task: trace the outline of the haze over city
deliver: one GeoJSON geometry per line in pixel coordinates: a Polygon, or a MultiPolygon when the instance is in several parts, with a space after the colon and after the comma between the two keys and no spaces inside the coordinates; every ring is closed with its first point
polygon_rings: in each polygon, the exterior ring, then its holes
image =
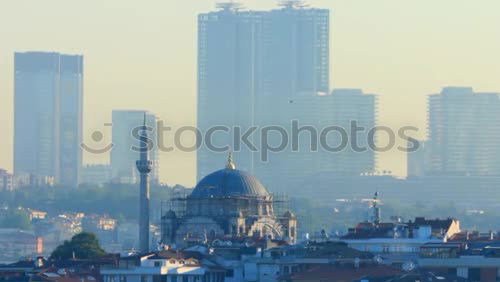
{"type": "MultiPolygon", "coordinates": [[[[12,170],[13,110],[13,53],[27,51],[52,51],[83,55],[85,60],[84,75],[84,139],[89,143],[92,132],[102,129],[106,143],[110,141],[111,133],[103,124],[111,121],[111,109],[144,109],[156,113],[159,119],[174,126],[196,125],[196,114],[197,14],[213,10],[217,1],[172,0],[168,1],[90,1],[72,2],[59,0],[47,1],[20,1],[0,2],[0,33],[1,37],[0,64],[0,130],[3,134],[0,149],[0,166],[12,170]]],[[[470,1],[442,0],[403,1],[393,0],[366,1],[360,0],[317,0],[308,2],[314,7],[330,9],[331,78],[330,88],[359,88],[379,96],[378,124],[396,128],[408,125],[417,126],[420,130],[415,137],[422,138],[426,135],[426,95],[440,92],[444,86],[469,86],[480,92],[500,92],[499,80],[500,68],[500,19],[497,14],[500,4],[497,0],[470,1]]],[[[160,152],[160,180],[169,184],[194,185],[196,180],[196,153],[160,152]]],[[[406,173],[406,155],[401,152],[394,151],[378,155],[378,167],[403,177],[406,173]]],[[[275,1],[242,1],[246,8],[256,10],[276,8],[275,1]]],[[[107,155],[93,155],[86,152],[83,163],[108,163],[107,155]]]]}
{"type": "Polygon", "coordinates": [[[207,282],[341,282],[500,281],[500,58],[500,0],[150,0],[146,1],[118,0],[0,1],[0,269],[0,281],[207,282]]]}

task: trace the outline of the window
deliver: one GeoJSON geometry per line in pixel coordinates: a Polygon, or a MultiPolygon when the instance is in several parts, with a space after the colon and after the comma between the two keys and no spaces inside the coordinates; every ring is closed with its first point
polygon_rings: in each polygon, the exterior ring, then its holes
{"type": "Polygon", "coordinates": [[[161,266],[161,262],[157,261],[155,261],[154,264],[155,267],[160,267],[161,266]]]}
{"type": "Polygon", "coordinates": [[[234,270],[232,269],[230,269],[226,271],[225,276],[226,277],[233,277],[234,275],[234,270]]]}

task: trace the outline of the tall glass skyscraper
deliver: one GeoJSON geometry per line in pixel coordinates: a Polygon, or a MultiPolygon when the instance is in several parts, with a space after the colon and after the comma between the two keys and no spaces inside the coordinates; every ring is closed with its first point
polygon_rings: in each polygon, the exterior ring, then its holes
{"type": "Polygon", "coordinates": [[[72,187],[78,187],[82,160],[82,153],[80,145],[82,141],[82,112],[83,90],[83,56],[43,52],[27,52],[25,53],[15,53],[14,138],[14,171],[16,175],[28,174],[36,178],[53,178],[55,183],[72,187]]]}
{"type": "MultiPolygon", "coordinates": [[[[281,124],[286,121],[289,100],[296,96],[307,95],[313,96],[319,93],[327,93],[329,89],[329,10],[308,8],[296,5],[299,1],[286,1],[280,9],[269,11],[242,11],[238,5],[233,3],[219,4],[220,10],[198,15],[198,128],[205,133],[215,126],[239,127],[242,133],[251,126],[260,126],[281,124]]],[[[228,144],[232,150],[236,150],[234,156],[239,168],[252,172],[264,165],[259,160],[259,153],[252,152],[245,147],[235,149],[233,141],[234,131],[228,132],[218,131],[211,136],[217,148],[228,144]]],[[[225,161],[227,154],[202,146],[197,155],[198,179],[219,168],[225,161]]],[[[259,136],[255,134],[253,140],[258,140],[259,136]]]]}

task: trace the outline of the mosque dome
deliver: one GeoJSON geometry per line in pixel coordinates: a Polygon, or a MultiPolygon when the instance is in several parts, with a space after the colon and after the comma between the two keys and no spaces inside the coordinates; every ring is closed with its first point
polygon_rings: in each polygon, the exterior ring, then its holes
{"type": "Polygon", "coordinates": [[[197,185],[189,197],[196,198],[230,197],[264,197],[269,196],[267,189],[263,186],[257,178],[241,170],[237,170],[230,155],[226,168],[214,172],[206,176],[197,185]]]}

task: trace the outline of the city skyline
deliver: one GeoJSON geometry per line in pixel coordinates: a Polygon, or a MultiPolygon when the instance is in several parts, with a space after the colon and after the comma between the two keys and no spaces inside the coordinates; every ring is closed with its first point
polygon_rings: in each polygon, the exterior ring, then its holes
{"type": "MultiPolygon", "coordinates": [[[[140,108],[158,113],[159,118],[176,126],[195,124],[196,70],[196,14],[214,10],[214,2],[174,1],[166,15],[159,12],[170,5],[156,2],[145,8],[152,14],[147,18],[141,13],[135,13],[134,5],[120,3],[123,13],[114,23],[104,24],[107,10],[113,8],[115,3],[108,3],[96,13],[89,34],[83,13],[71,14],[72,5],[61,3],[60,8],[68,13],[53,14],[53,19],[45,19],[51,6],[44,4],[19,1],[12,8],[26,8],[28,15],[34,16],[29,26],[21,23],[17,26],[8,25],[9,20],[18,22],[7,12],[12,9],[0,9],[0,32],[5,35],[7,46],[0,52],[0,130],[8,133],[0,151],[0,167],[12,169],[13,99],[13,52],[39,50],[83,54],[86,59],[84,138],[88,141],[93,131],[104,128],[103,124],[111,120],[111,110],[122,108],[140,108]],[[184,27],[183,32],[171,30],[174,23],[184,27]],[[66,27],[60,30],[54,29],[58,22],[65,22],[66,27]],[[52,38],[41,43],[33,40],[42,36],[52,38]],[[159,33],[174,40],[157,39],[159,33]],[[128,38],[132,34],[138,37],[132,42],[128,38]],[[40,10],[47,12],[39,16],[34,12],[40,10]],[[114,40],[110,41],[108,35],[114,34],[114,40]],[[181,15],[173,16],[176,11],[182,11],[181,15]],[[145,53],[144,47],[154,49],[145,53]],[[111,72],[116,78],[108,77],[111,72]],[[103,32],[96,31],[102,26],[103,32]],[[75,21],[67,21],[74,16],[75,21]],[[83,31],[82,36],[75,35],[83,31]]],[[[444,1],[439,3],[420,1],[409,8],[394,1],[377,1],[377,4],[358,1],[310,1],[314,7],[331,9],[332,47],[332,72],[330,76],[334,88],[355,87],[369,93],[378,93],[381,99],[379,123],[393,127],[412,125],[425,129],[427,95],[438,92],[442,87],[450,85],[474,87],[477,92],[500,92],[497,75],[500,71],[500,62],[496,52],[500,45],[500,23],[494,12],[500,4],[494,1],[484,1],[481,6],[464,2],[444,1]],[[461,21],[465,16],[472,19],[468,22],[461,21]],[[390,25],[398,20],[398,26],[390,25]]],[[[161,180],[170,184],[180,183],[192,186],[195,180],[195,153],[164,153],[159,157],[162,169],[161,180]]],[[[381,155],[380,166],[404,176],[404,154],[394,152],[381,155]]],[[[247,1],[246,6],[250,9],[267,9],[276,7],[274,2],[259,5],[257,1],[247,1]]],[[[86,153],[84,163],[105,162],[106,158],[100,159],[86,153]]],[[[83,10],[92,11],[97,2],[76,5],[83,10]]],[[[423,137],[427,134],[423,129],[417,137],[423,137]]]]}

